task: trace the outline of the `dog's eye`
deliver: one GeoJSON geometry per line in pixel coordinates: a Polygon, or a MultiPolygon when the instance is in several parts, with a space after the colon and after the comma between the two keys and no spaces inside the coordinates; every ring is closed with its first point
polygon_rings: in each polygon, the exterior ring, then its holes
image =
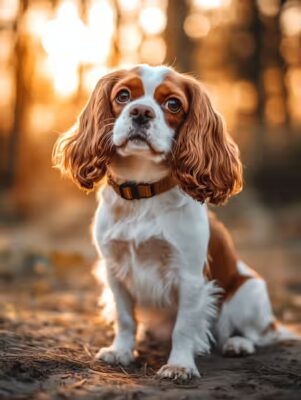
{"type": "Polygon", "coordinates": [[[116,99],[117,103],[122,104],[127,103],[130,99],[130,93],[127,89],[123,89],[119,91],[116,97],[116,99]]]}
{"type": "Polygon", "coordinates": [[[165,106],[171,113],[175,113],[179,112],[182,106],[181,101],[176,98],[170,98],[165,102],[165,106]]]}

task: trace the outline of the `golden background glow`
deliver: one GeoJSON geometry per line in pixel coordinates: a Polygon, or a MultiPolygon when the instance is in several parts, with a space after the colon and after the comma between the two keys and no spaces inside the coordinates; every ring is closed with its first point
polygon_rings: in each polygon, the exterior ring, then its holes
{"type": "MultiPolygon", "coordinates": [[[[22,186],[27,182],[33,185],[28,197],[40,183],[31,173],[32,168],[37,168],[47,183],[50,178],[49,167],[52,146],[57,134],[69,128],[83,106],[99,78],[113,68],[126,67],[138,63],[148,63],[154,65],[165,63],[201,78],[208,87],[214,102],[225,117],[231,133],[240,146],[245,161],[252,171],[267,157],[273,157],[276,150],[280,155],[287,146],[293,147],[300,142],[301,109],[301,2],[293,0],[282,1],[276,0],[110,0],[0,0],[0,107],[0,143],[2,147],[0,170],[6,181],[11,179],[22,186]]],[[[49,195],[53,195],[49,187],[42,190],[49,195]]]]}

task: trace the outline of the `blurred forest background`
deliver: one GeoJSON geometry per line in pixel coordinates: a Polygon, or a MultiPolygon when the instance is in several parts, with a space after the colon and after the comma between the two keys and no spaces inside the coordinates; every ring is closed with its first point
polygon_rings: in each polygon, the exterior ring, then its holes
{"type": "MultiPolygon", "coordinates": [[[[51,151],[58,134],[68,129],[74,122],[98,79],[110,69],[138,63],[160,64],[165,62],[183,72],[190,72],[206,83],[217,107],[226,119],[230,132],[240,147],[245,168],[245,191],[216,212],[230,227],[243,258],[267,278],[279,315],[287,321],[300,320],[301,294],[301,202],[301,2],[296,0],[57,0],[0,0],[0,225],[0,274],[4,281],[51,271],[58,266],[72,276],[75,264],[84,265],[88,275],[91,262],[96,258],[90,239],[89,228],[96,205],[95,195],[84,195],[70,182],[60,177],[58,171],[51,168],[51,151]]],[[[47,284],[37,290],[47,291],[47,284]]]]}

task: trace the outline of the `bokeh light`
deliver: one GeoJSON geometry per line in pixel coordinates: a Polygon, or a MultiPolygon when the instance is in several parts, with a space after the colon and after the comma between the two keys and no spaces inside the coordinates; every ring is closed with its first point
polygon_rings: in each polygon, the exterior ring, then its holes
{"type": "Polygon", "coordinates": [[[251,82],[242,80],[235,83],[233,90],[234,101],[237,108],[239,112],[248,114],[252,114],[256,110],[258,103],[258,96],[256,88],[251,82]]]}
{"type": "Polygon", "coordinates": [[[0,12],[1,20],[4,21],[10,21],[15,18],[18,12],[19,6],[19,0],[11,0],[9,1],[1,1],[0,6],[0,12]]]}
{"type": "Polygon", "coordinates": [[[8,61],[11,55],[13,48],[13,35],[10,33],[12,32],[0,32],[0,38],[1,42],[0,51],[0,61],[4,62],[5,63],[8,61]]]}
{"type": "Polygon", "coordinates": [[[109,71],[108,67],[104,66],[94,66],[86,71],[83,81],[83,86],[87,93],[91,93],[99,79],[107,73],[109,72],[109,71]]]}
{"type": "Polygon", "coordinates": [[[290,68],[287,73],[286,76],[286,83],[290,92],[295,96],[300,97],[300,101],[301,99],[301,67],[297,68],[290,68]]]}
{"type": "Polygon", "coordinates": [[[82,61],[88,63],[106,63],[108,56],[109,56],[112,44],[112,40],[115,29],[115,14],[110,2],[105,0],[94,0],[91,5],[88,15],[88,23],[86,27],[86,40],[84,44],[83,58],[82,61]]]}
{"type": "Polygon", "coordinates": [[[26,31],[32,35],[37,37],[38,40],[43,34],[46,25],[51,17],[51,5],[46,3],[33,3],[32,7],[29,8],[25,14],[24,23],[26,31]]]}
{"type": "Polygon", "coordinates": [[[133,24],[128,24],[120,27],[120,41],[119,45],[121,53],[125,56],[126,56],[133,53],[137,53],[137,52],[142,40],[142,34],[137,25],[133,24]]]}
{"type": "Polygon", "coordinates": [[[199,39],[204,37],[208,35],[211,26],[209,18],[206,17],[198,13],[193,13],[188,16],[185,20],[184,25],[184,29],[187,35],[192,38],[195,39],[199,39]]]}
{"type": "Polygon", "coordinates": [[[280,11],[280,0],[257,0],[257,4],[260,12],[261,13],[265,16],[270,17],[275,17],[280,11]]]}
{"type": "Polygon", "coordinates": [[[44,30],[42,38],[42,43],[44,48],[49,55],[49,56],[61,61],[61,63],[68,59],[72,62],[79,62],[84,48],[85,27],[78,14],[78,10],[74,2],[64,1],[58,8],[56,18],[48,22],[44,30]]]}
{"type": "Polygon", "coordinates": [[[130,13],[136,10],[139,6],[141,2],[140,0],[118,0],[118,3],[120,7],[123,12],[128,12],[130,13]]]}
{"type": "Polygon", "coordinates": [[[47,23],[42,34],[42,44],[49,57],[49,63],[53,72],[54,88],[59,95],[64,96],[69,96],[76,92],[79,84],[78,69],[81,64],[100,64],[104,65],[107,61],[111,50],[111,43],[115,27],[114,18],[115,20],[114,12],[109,2],[105,0],[94,0],[89,10],[86,24],[81,20],[76,2],[66,0],[61,2],[57,9],[56,17],[47,23]]]}
{"type": "Polygon", "coordinates": [[[212,10],[217,9],[223,6],[223,7],[228,6],[231,2],[231,0],[194,0],[194,3],[196,6],[206,10],[212,10]]]}
{"type": "Polygon", "coordinates": [[[163,10],[158,7],[151,6],[153,7],[148,7],[143,9],[141,12],[139,19],[142,28],[147,34],[152,35],[160,34],[165,28],[166,24],[166,16],[163,10]]]}
{"type": "Polygon", "coordinates": [[[166,46],[165,41],[161,38],[149,38],[143,42],[141,49],[141,58],[142,62],[143,62],[156,65],[157,64],[161,64],[164,60],[166,52],[166,46]]]}
{"type": "Polygon", "coordinates": [[[280,96],[275,95],[269,97],[266,102],[265,109],[265,113],[267,120],[268,123],[276,125],[283,124],[285,121],[286,114],[285,113],[285,105],[282,97],[280,96]]]}
{"type": "Polygon", "coordinates": [[[301,5],[300,1],[290,1],[286,4],[285,4],[284,8],[281,14],[280,22],[283,33],[288,36],[292,36],[297,35],[301,33],[301,5]]]}

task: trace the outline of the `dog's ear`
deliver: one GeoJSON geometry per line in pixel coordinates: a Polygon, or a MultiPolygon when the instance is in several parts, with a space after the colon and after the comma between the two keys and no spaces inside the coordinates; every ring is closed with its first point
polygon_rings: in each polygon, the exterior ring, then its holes
{"type": "Polygon", "coordinates": [[[223,119],[214,109],[210,100],[206,92],[199,82],[190,78],[186,78],[187,91],[189,96],[190,106],[187,116],[179,131],[175,141],[172,153],[172,161],[174,174],[182,190],[195,199],[201,202],[208,201],[213,204],[223,204],[230,196],[239,192],[242,187],[242,167],[240,162],[238,149],[236,145],[227,133],[223,119]]]}
{"type": "Polygon", "coordinates": [[[95,184],[103,178],[114,153],[114,147],[112,141],[112,132],[113,124],[115,119],[112,113],[110,98],[111,91],[116,82],[123,76],[123,71],[117,71],[109,74],[99,80],[87,104],[81,113],[77,122],[71,130],[61,136],[56,142],[53,153],[53,162],[56,167],[60,169],[62,173],[69,175],[81,188],[88,190],[92,190],[95,184]]]}

